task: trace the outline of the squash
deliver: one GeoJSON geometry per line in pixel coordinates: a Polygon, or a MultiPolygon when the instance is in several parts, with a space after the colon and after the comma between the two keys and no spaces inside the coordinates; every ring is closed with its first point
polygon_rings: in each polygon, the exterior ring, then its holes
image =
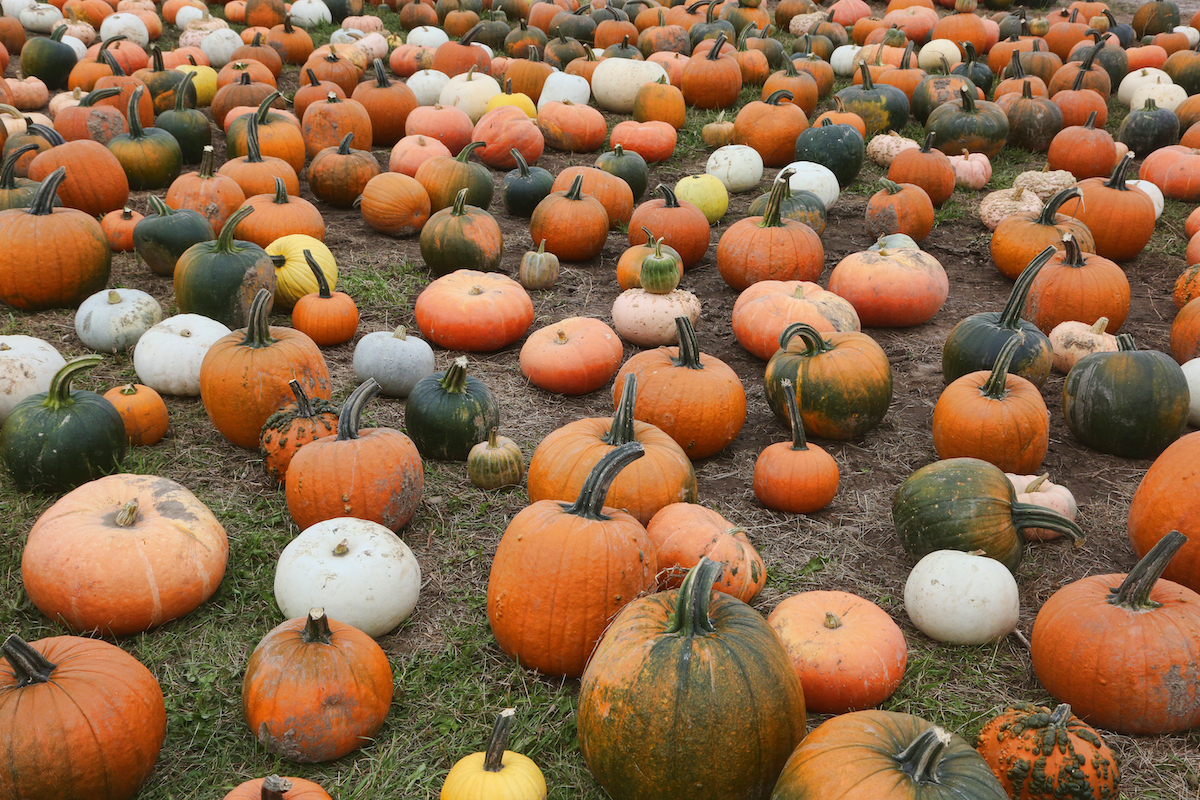
{"type": "Polygon", "coordinates": [[[133,362],[139,381],[162,394],[180,396],[198,396],[200,392],[199,376],[203,358],[213,343],[230,332],[229,328],[220,322],[198,314],[179,314],[166,319],[151,328],[139,339],[134,351],[133,362]]]}
{"type": "Polygon", "coordinates": [[[798,407],[795,389],[791,380],[784,378],[781,383],[785,406],[791,428],[792,442],[771,444],[761,452],[756,460],[753,475],[753,489],[758,500],[769,508],[792,513],[811,513],[827,506],[836,495],[840,474],[836,461],[822,448],[807,443],[801,413],[798,407]]]}
{"type": "Polygon", "coordinates": [[[588,317],[570,317],[531,333],[522,346],[519,357],[521,372],[533,385],[550,392],[571,395],[587,394],[602,387],[616,374],[621,365],[623,350],[620,339],[615,331],[601,320],[588,317]]]}
{"type": "Polygon", "coordinates": [[[474,445],[486,438],[489,431],[499,425],[499,405],[491,390],[482,382],[466,373],[467,356],[458,356],[447,370],[422,378],[408,395],[405,407],[405,427],[423,458],[447,461],[465,461],[474,445]]]}
{"type": "Polygon", "coordinates": [[[297,379],[293,378],[287,382],[296,400],[285,404],[268,417],[262,427],[259,439],[259,448],[267,474],[278,483],[282,483],[295,452],[302,446],[319,438],[336,434],[338,419],[337,408],[327,398],[311,398],[297,379]]]}
{"type": "Polygon", "coordinates": [[[429,340],[443,348],[471,352],[492,352],[513,343],[525,334],[532,322],[534,313],[532,301],[527,292],[518,283],[502,273],[460,269],[435,279],[420,292],[414,305],[414,313],[418,327],[429,340]]]}
{"type": "Polygon", "coordinates": [[[151,295],[136,289],[108,289],[97,293],[81,303],[75,315],[74,325],[81,342],[92,350],[114,354],[132,347],[145,332],[162,320],[162,308],[151,295]]]}
{"type": "Polygon", "coordinates": [[[406,398],[421,379],[433,373],[435,369],[434,353],[426,341],[416,336],[411,336],[403,325],[393,331],[376,331],[363,336],[354,348],[353,367],[356,378],[361,382],[371,377],[380,385],[379,393],[385,396],[406,398]]]}
{"type": "MultiPolygon", "coordinates": [[[[233,239],[239,222],[255,211],[248,205],[240,208],[229,217],[215,241],[202,241],[187,248],[175,263],[173,279],[177,304],[181,312],[201,314],[229,326],[242,327],[247,324],[253,291],[267,291],[273,295],[277,285],[275,266],[270,256],[259,246],[251,242],[233,239]]],[[[264,312],[269,314],[271,303],[264,312]]]]}
{"type": "Polygon", "coordinates": [[[614,301],[611,315],[614,329],[622,339],[640,347],[664,346],[677,343],[678,334],[675,319],[683,315],[694,321],[700,318],[701,308],[699,299],[693,293],[677,288],[665,294],[655,294],[641,288],[624,290],[614,301]]]}
{"type": "Polygon", "coordinates": [[[523,455],[518,444],[507,437],[499,436],[497,428],[493,427],[485,440],[473,446],[467,456],[467,470],[468,478],[474,486],[481,489],[490,490],[520,485],[524,474],[524,464],[523,455]]]}
{"type": "Polygon", "coordinates": [[[1018,587],[1012,573],[1001,563],[991,558],[953,550],[938,550],[923,556],[910,573],[904,586],[904,604],[909,617],[917,628],[936,641],[959,645],[977,645],[1001,639],[1015,630],[1020,608],[1018,587]]]}
{"type": "Polygon", "coordinates": [[[238,785],[225,796],[222,800],[333,800],[317,783],[296,777],[283,778],[277,775],[270,775],[264,778],[252,779],[238,785]]]}
{"type": "Polygon", "coordinates": [[[508,707],[498,715],[485,751],[471,754],[458,759],[447,774],[440,792],[440,800],[542,800],[546,797],[546,782],[536,763],[526,756],[506,749],[507,742],[516,710],[508,707]]]}

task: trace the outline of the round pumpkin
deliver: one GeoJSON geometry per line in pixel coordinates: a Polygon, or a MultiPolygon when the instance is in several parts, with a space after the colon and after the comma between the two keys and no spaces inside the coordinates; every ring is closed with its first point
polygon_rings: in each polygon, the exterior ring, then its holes
{"type": "Polygon", "coordinates": [[[521,285],[502,273],[489,273],[460,269],[434,280],[418,295],[414,308],[417,324],[423,335],[432,342],[447,349],[472,352],[491,352],[511,344],[523,336],[532,322],[534,313],[532,301],[521,285]]]}

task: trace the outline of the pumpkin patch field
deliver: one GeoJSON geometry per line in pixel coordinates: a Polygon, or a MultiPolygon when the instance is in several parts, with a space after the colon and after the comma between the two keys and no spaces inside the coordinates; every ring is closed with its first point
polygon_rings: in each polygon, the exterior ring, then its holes
{"type": "Polygon", "coordinates": [[[0,800],[420,799],[889,800],[941,789],[968,798],[1200,798],[1200,182],[1192,174],[1200,145],[1200,11],[1166,1],[1013,8],[1006,0],[745,0],[660,6],[656,0],[410,0],[373,6],[360,0],[166,0],[4,0],[0,32],[0,680],[0,800]]]}

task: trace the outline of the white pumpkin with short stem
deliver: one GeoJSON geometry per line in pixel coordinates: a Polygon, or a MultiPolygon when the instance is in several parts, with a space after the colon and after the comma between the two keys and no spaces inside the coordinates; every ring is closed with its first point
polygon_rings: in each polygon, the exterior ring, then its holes
{"type": "Polygon", "coordinates": [[[373,332],[362,337],[356,346],[353,357],[353,369],[359,383],[373,377],[380,386],[380,395],[404,398],[408,396],[419,380],[435,372],[435,358],[431,347],[425,340],[409,334],[406,328],[401,326],[393,332],[385,331],[373,332]]]}
{"type": "Polygon", "coordinates": [[[623,340],[644,348],[670,345],[678,342],[676,317],[685,316],[695,323],[701,312],[700,302],[694,294],[677,288],[666,294],[652,294],[640,288],[625,290],[615,299],[612,311],[613,328],[623,340]]]}
{"type": "Polygon", "coordinates": [[[78,106],[80,102],[87,93],[83,91],[81,87],[77,87],[70,91],[61,92],[52,96],[48,104],[51,119],[56,118],[59,113],[68,108],[78,106]]]}
{"type": "Polygon", "coordinates": [[[1174,84],[1159,83],[1137,87],[1131,97],[1131,109],[1143,109],[1148,99],[1153,99],[1158,109],[1165,109],[1173,111],[1187,99],[1188,95],[1187,91],[1184,87],[1174,84]]]}
{"type": "Polygon", "coordinates": [[[1105,317],[1101,317],[1092,325],[1076,321],[1066,321],[1058,324],[1050,333],[1048,337],[1052,348],[1052,365],[1055,370],[1065,374],[1083,357],[1098,352],[1117,352],[1116,336],[1105,332],[1109,320],[1105,317]]]}
{"type": "Polygon", "coordinates": [[[17,403],[31,395],[48,391],[52,379],[56,372],[66,364],[65,360],[52,345],[41,339],[24,335],[0,335],[0,424],[4,421],[17,403]]]}
{"type": "Polygon", "coordinates": [[[782,169],[779,174],[789,170],[793,173],[789,180],[790,187],[793,192],[805,190],[815,193],[822,201],[827,210],[835,204],[840,194],[840,188],[835,174],[826,166],[812,162],[798,161],[789,164],[782,169]]]}
{"type": "Polygon", "coordinates": [[[729,192],[735,194],[749,191],[757,186],[762,178],[764,167],[762,156],[753,147],[733,144],[719,148],[709,158],[706,165],[706,174],[714,176],[720,180],[729,192]]]}
{"type": "Polygon", "coordinates": [[[292,5],[290,12],[292,19],[292,23],[306,29],[320,25],[332,23],[332,14],[328,6],[321,0],[297,0],[292,5]]]}
{"type": "Polygon", "coordinates": [[[358,37],[353,46],[363,52],[371,62],[377,58],[386,61],[389,49],[385,36],[380,31],[369,31],[358,37]]]}
{"type": "Polygon", "coordinates": [[[419,26],[412,29],[407,36],[407,44],[417,46],[423,46],[435,48],[449,41],[449,37],[442,28],[434,26],[419,26]]]}
{"type": "Polygon", "coordinates": [[[210,15],[206,8],[202,8],[192,5],[185,5],[177,10],[174,25],[180,31],[188,30],[190,23],[196,22],[200,23],[193,29],[200,30],[214,30],[224,27],[228,27],[228,23],[224,20],[210,15]]]}
{"type": "Polygon", "coordinates": [[[948,157],[950,162],[955,171],[955,183],[957,187],[978,191],[984,188],[990,180],[993,172],[991,162],[985,153],[970,153],[964,150],[961,155],[948,157]]]}
{"type": "Polygon", "coordinates": [[[443,88],[438,101],[443,106],[455,106],[466,112],[473,124],[477,123],[486,111],[487,102],[494,96],[501,93],[501,88],[497,80],[486,74],[478,72],[473,66],[467,73],[450,77],[443,88]]]}
{"type": "Polygon", "coordinates": [[[339,28],[332,32],[329,39],[329,44],[346,44],[353,45],[365,35],[363,31],[357,29],[339,28]]]}
{"type": "Polygon", "coordinates": [[[340,517],[316,523],[303,531],[284,548],[278,560],[274,583],[275,598],[285,618],[290,619],[305,615],[310,607],[324,607],[327,616],[355,627],[373,637],[379,637],[393,630],[411,614],[418,600],[421,582],[421,569],[411,549],[391,530],[377,522],[348,517],[340,517]]]}
{"type": "Polygon", "coordinates": [[[610,58],[602,60],[594,71],[591,80],[591,89],[598,106],[603,110],[620,114],[632,114],[635,97],[638,91],[644,84],[657,82],[660,78],[668,76],[665,70],[659,63],[620,58],[610,58]]]}
{"type": "Polygon", "coordinates": [[[87,46],[80,38],[65,33],[61,38],[61,42],[71,47],[75,52],[77,60],[82,60],[87,55],[87,46]]]}
{"type": "Polygon", "coordinates": [[[963,61],[962,56],[957,43],[946,39],[935,39],[921,46],[917,60],[919,67],[931,73],[943,71],[947,66],[951,69],[963,61]]]}
{"type": "Polygon", "coordinates": [[[443,72],[430,69],[418,70],[405,81],[406,85],[412,90],[420,106],[431,106],[438,103],[441,93],[450,78],[443,72]]]}
{"type": "Polygon", "coordinates": [[[860,53],[862,47],[856,44],[846,44],[836,48],[831,55],[830,64],[836,76],[843,77],[852,77],[859,69],[858,65],[861,60],[860,53]]]}
{"type": "Polygon", "coordinates": [[[1174,83],[1169,75],[1162,70],[1156,68],[1146,67],[1127,74],[1119,83],[1116,93],[1118,101],[1127,107],[1129,107],[1136,91],[1143,86],[1157,84],[1170,84],[1174,83]]]}
{"type": "Polygon", "coordinates": [[[139,382],[165,395],[182,396],[200,396],[199,376],[201,364],[208,350],[217,340],[231,332],[229,328],[220,322],[198,314],[179,314],[164,320],[151,328],[138,341],[134,350],[134,366],[139,382]]]}
{"type": "Polygon", "coordinates": [[[1189,43],[1189,47],[1194,48],[1200,41],[1200,31],[1189,25],[1180,25],[1172,27],[1172,32],[1177,33],[1183,33],[1187,38],[1189,43]]]}
{"type": "Polygon", "coordinates": [[[119,12],[110,15],[104,19],[100,26],[99,36],[102,41],[118,36],[125,36],[127,40],[143,47],[149,47],[149,32],[144,22],[133,13],[125,12],[119,12]]]}
{"type": "Polygon", "coordinates": [[[1193,427],[1200,427],[1200,358],[1194,358],[1184,363],[1181,368],[1188,383],[1190,394],[1190,401],[1188,422],[1193,427]]]}
{"type": "Polygon", "coordinates": [[[201,49],[208,58],[211,66],[215,69],[219,69],[230,62],[236,49],[244,44],[239,35],[231,29],[226,28],[209,32],[202,41],[200,45],[201,49]]]}
{"type": "MultiPolygon", "coordinates": [[[[1035,475],[1024,475],[1005,473],[1017,494],[1017,502],[1031,504],[1051,509],[1073,521],[1077,514],[1077,503],[1071,491],[1064,486],[1049,482],[1049,474],[1035,475]]],[[[1061,537],[1062,533],[1044,528],[1026,528],[1021,530],[1025,541],[1047,541],[1061,537]]]]}
{"type": "Polygon", "coordinates": [[[1015,580],[1005,564],[989,557],[953,550],[940,550],[925,555],[911,571],[904,588],[905,609],[915,626],[932,639],[950,644],[979,645],[999,639],[1015,630],[1019,612],[1019,591],[1015,580]]]}
{"type": "Polygon", "coordinates": [[[1,6],[5,15],[18,18],[21,11],[35,4],[37,0],[3,0],[1,6]]]}
{"type": "Polygon", "coordinates": [[[591,97],[591,85],[584,76],[574,75],[559,71],[555,71],[547,77],[536,105],[539,111],[546,103],[568,101],[580,105],[587,105],[591,97]]]}
{"type": "Polygon", "coordinates": [[[64,18],[62,11],[54,5],[46,3],[36,3],[20,11],[18,18],[24,28],[35,33],[49,34],[56,23],[64,18]]]}
{"type": "Polygon", "coordinates": [[[125,350],[134,345],[151,328],[162,320],[162,308],[154,297],[140,290],[124,288],[101,290],[80,303],[74,319],[75,330],[83,344],[93,350],[106,353],[116,353],[125,350]]]}

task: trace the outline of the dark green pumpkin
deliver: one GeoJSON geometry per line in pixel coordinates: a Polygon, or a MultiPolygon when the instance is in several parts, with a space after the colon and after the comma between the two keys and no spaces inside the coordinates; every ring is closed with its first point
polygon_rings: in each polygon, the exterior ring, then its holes
{"type": "Polygon", "coordinates": [[[912,104],[912,117],[923,126],[935,109],[960,96],[960,90],[965,86],[975,93],[978,89],[968,76],[949,74],[929,74],[919,82],[913,93],[912,104]]]}
{"type": "Polygon", "coordinates": [[[837,92],[835,96],[841,99],[846,111],[858,114],[863,119],[868,136],[886,130],[901,130],[908,122],[910,107],[908,99],[902,90],[894,86],[883,84],[875,85],[866,64],[862,63],[860,67],[863,83],[859,86],[849,85],[837,92]]]}
{"type": "Polygon", "coordinates": [[[138,104],[145,88],[139,86],[134,89],[129,101],[127,117],[130,129],[129,134],[118,134],[108,142],[107,147],[116,156],[128,178],[130,187],[133,191],[162,189],[170,185],[181,172],[183,157],[179,142],[168,132],[157,127],[143,128],[138,115],[138,104]]]}
{"type": "Polygon", "coordinates": [[[770,69],[779,70],[791,64],[791,60],[782,43],[772,35],[778,31],[774,25],[769,25],[764,29],[760,30],[752,24],[746,27],[742,32],[749,31],[747,41],[749,49],[759,49],[766,55],[770,69]],[[749,44],[750,39],[758,39],[753,45],[749,44]]]}
{"type": "Polygon", "coordinates": [[[979,550],[1014,571],[1023,557],[1023,538],[1019,530],[1035,527],[1058,531],[1082,545],[1083,533],[1075,523],[1055,511],[1036,505],[1017,502],[1014,488],[1003,471],[988,462],[973,458],[955,458],[935,462],[919,469],[903,482],[894,495],[892,506],[893,521],[904,550],[917,560],[932,551],[950,549],[968,552],[979,550]]]}
{"type": "Polygon", "coordinates": [[[436,211],[424,225],[420,234],[420,253],[434,276],[443,276],[460,269],[466,269],[486,272],[499,270],[503,251],[503,240],[499,225],[488,211],[466,204],[469,189],[460,190],[452,207],[436,211]]]}
{"type": "Polygon", "coordinates": [[[405,425],[407,433],[416,445],[422,458],[449,461],[465,461],[474,446],[488,437],[489,431],[499,426],[499,407],[496,399],[486,384],[466,374],[467,358],[459,355],[448,370],[421,378],[407,398],[405,409],[405,425]]]}
{"type": "Polygon", "coordinates": [[[991,370],[1000,351],[1007,340],[1019,332],[1024,333],[1025,339],[1014,355],[1009,372],[1022,376],[1040,388],[1049,377],[1052,360],[1052,350],[1048,337],[1031,322],[1021,319],[1030,287],[1043,266],[1058,251],[1053,247],[1046,247],[1018,276],[1006,305],[1001,312],[984,312],[972,315],[960,321],[951,332],[944,343],[942,359],[943,376],[947,384],[962,376],[976,371],[991,370]]]}
{"type": "Polygon", "coordinates": [[[216,235],[208,219],[195,210],[187,209],[172,210],[158,196],[150,195],[148,199],[153,213],[138,221],[134,228],[133,239],[135,252],[156,274],[168,277],[174,276],[177,260],[193,245],[214,240],[216,235]]]}
{"type": "MultiPolygon", "coordinates": [[[[780,201],[780,210],[781,218],[795,220],[808,225],[819,235],[824,231],[827,219],[827,210],[823,200],[814,193],[806,190],[792,190],[789,182],[780,201]]],[[[752,202],[747,212],[747,216],[763,216],[772,193],[768,191],[752,202]]]]}
{"type": "MultiPolygon", "coordinates": [[[[0,211],[16,208],[28,208],[31,204],[41,182],[26,178],[16,178],[16,164],[19,158],[26,153],[39,149],[37,144],[27,143],[16,148],[5,158],[3,166],[0,170],[0,211]]],[[[54,205],[62,205],[56,195],[54,205]]]]}
{"type": "Polygon", "coordinates": [[[597,157],[594,166],[606,172],[621,178],[629,185],[636,203],[642,197],[648,187],[649,177],[649,169],[644,157],[635,152],[624,150],[621,144],[617,144],[612,151],[604,153],[597,157]]]}
{"type": "Polygon", "coordinates": [[[187,249],[177,260],[174,276],[174,289],[179,313],[197,313],[217,320],[234,330],[246,327],[251,304],[259,290],[266,289],[274,294],[276,287],[276,274],[274,262],[264,249],[253,243],[234,239],[232,234],[238,223],[255,210],[251,206],[242,206],[228,218],[217,240],[201,242],[187,249]]]}
{"type": "Polygon", "coordinates": [[[963,46],[966,51],[966,59],[953,67],[950,74],[962,75],[966,76],[979,88],[984,92],[985,96],[991,91],[994,79],[994,74],[985,61],[979,61],[973,42],[963,42],[963,46]]]}
{"type": "Polygon", "coordinates": [[[185,77],[175,95],[175,103],[173,108],[160,114],[155,121],[156,126],[172,135],[179,144],[184,164],[198,164],[202,159],[205,146],[212,144],[212,129],[209,119],[203,112],[187,107],[186,100],[193,81],[195,72],[183,72],[185,77]]]}
{"type": "Polygon", "coordinates": [[[790,753],[804,737],[806,725],[805,705],[799,677],[779,639],[758,611],[729,594],[711,591],[722,565],[705,557],[686,576],[680,588],[635,599],[621,610],[601,639],[581,679],[577,730],[580,749],[593,776],[611,797],[627,800],[767,800],[790,753]]]}
{"type": "Polygon", "coordinates": [[[1174,3],[1167,0],[1158,0],[1141,4],[1135,12],[1131,23],[1136,36],[1141,37],[1170,31],[1181,24],[1180,8],[1174,3]]]}
{"type": "MultiPolygon", "coordinates": [[[[1115,89],[1129,72],[1128,57],[1116,33],[1110,30],[1103,33],[1091,29],[1089,33],[1098,45],[1104,43],[1099,49],[1077,48],[1070,54],[1065,63],[1082,62],[1091,54],[1095,62],[1108,73],[1111,87],[1115,89]]],[[[1190,95],[1200,90],[1200,80],[1193,69],[1192,85],[1188,85],[1186,77],[1179,76],[1186,82],[1182,83],[1171,74],[1173,81],[1185,87],[1190,95]]],[[[1172,54],[1162,68],[1169,76],[1172,72],[1168,65],[1176,54],[1172,54]]],[[[1178,51],[1195,55],[1197,50],[1178,51]]]]}
{"type": "Polygon", "coordinates": [[[1125,144],[1138,158],[1144,158],[1154,151],[1166,146],[1177,144],[1179,140],[1179,120],[1175,113],[1169,109],[1159,109],[1153,98],[1147,98],[1143,107],[1132,111],[1124,118],[1117,132],[1116,140],[1125,144]]]}
{"type": "Polygon", "coordinates": [[[1047,152],[1054,136],[1063,129],[1063,116],[1061,108],[1049,98],[1032,96],[1030,79],[1024,79],[1021,96],[1008,107],[1006,114],[1009,127],[1008,145],[1036,152],[1047,152]]]}
{"type": "Polygon", "coordinates": [[[508,172],[502,180],[500,190],[502,203],[508,214],[529,219],[537,205],[551,193],[554,179],[553,174],[541,167],[530,167],[518,149],[512,148],[510,152],[517,164],[516,168],[508,172]]]}
{"type": "Polygon", "coordinates": [[[591,17],[592,9],[591,4],[584,4],[573,11],[565,10],[555,15],[551,20],[548,31],[549,37],[562,36],[590,44],[594,42],[594,35],[598,22],[591,17]]]}
{"type": "Polygon", "coordinates": [[[61,41],[66,29],[65,26],[60,26],[47,37],[38,37],[30,38],[20,52],[20,61],[21,73],[25,76],[37,77],[43,81],[49,89],[67,89],[68,78],[78,59],[74,49],[61,41]]]}
{"type": "Polygon", "coordinates": [[[974,92],[964,87],[959,90],[959,100],[945,103],[933,110],[926,121],[925,134],[936,133],[933,146],[945,153],[960,153],[965,150],[974,153],[983,153],[993,160],[1007,141],[1009,129],[1007,114],[993,103],[976,99],[974,92]]]}
{"type": "Polygon", "coordinates": [[[502,49],[507,36],[511,31],[511,27],[508,21],[507,15],[500,11],[494,10],[484,11],[481,15],[481,21],[478,25],[479,31],[472,41],[486,46],[497,52],[502,49]]]}
{"type": "Polygon", "coordinates": [[[623,58],[633,60],[644,60],[645,58],[637,47],[630,44],[628,35],[624,35],[622,42],[611,45],[604,50],[602,54],[602,58],[623,58]]]}
{"type": "MultiPolygon", "coordinates": [[[[853,125],[837,123],[826,117],[821,124],[804,130],[797,139],[795,146],[795,160],[813,162],[827,167],[833,172],[842,188],[848,186],[859,175],[865,156],[865,140],[853,125]]],[[[777,92],[771,96],[781,94],[777,92]]]]}
{"type": "Polygon", "coordinates": [[[1082,443],[1099,451],[1127,458],[1154,458],[1182,434],[1187,425],[1190,395],[1186,378],[1179,365],[1164,353],[1154,350],[1138,351],[1130,334],[1122,334],[1117,337],[1119,351],[1094,353],[1080,359],[1068,373],[1063,390],[1064,413],[1068,427],[1082,443]]]}
{"type": "Polygon", "coordinates": [[[723,32],[727,40],[736,42],[737,34],[732,23],[727,20],[719,19],[717,13],[720,2],[710,2],[707,7],[705,20],[692,26],[689,30],[689,36],[693,50],[703,39],[716,39],[723,32]]]}
{"type": "Polygon", "coordinates": [[[576,58],[584,57],[592,50],[575,38],[569,38],[560,33],[556,38],[550,39],[544,48],[544,60],[552,66],[558,69],[565,69],[566,65],[576,58]]]}
{"type": "Polygon", "coordinates": [[[190,82],[185,83],[185,78],[188,73],[172,69],[166,70],[161,50],[157,44],[151,44],[150,49],[150,65],[146,68],[136,71],[133,76],[143,81],[152,99],[155,114],[161,114],[176,107],[176,93],[183,92],[186,96],[187,104],[194,108],[198,99],[194,85],[190,82]]]}
{"type": "MultiPolygon", "coordinates": [[[[1194,48],[1174,52],[1167,59],[1162,68],[1175,84],[1185,89],[1189,96],[1200,92],[1200,40],[1194,48]]],[[[1112,86],[1118,86],[1120,81],[1113,81],[1112,86]]]]}
{"type": "Polygon", "coordinates": [[[363,0],[326,0],[325,3],[329,9],[332,16],[332,20],[335,25],[340,24],[347,16],[361,16],[364,12],[364,4],[363,0]]]}
{"type": "Polygon", "coordinates": [[[24,490],[39,489],[65,491],[91,480],[119,471],[126,453],[127,437],[123,421],[113,404],[98,394],[84,390],[71,390],[71,381],[81,371],[92,368],[104,360],[99,354],[72,359],[53,376],[48,392],[31,395],[16,405],[6,420],[0,433],[0,447],[5,465],[15,485],[24,490]]]}

